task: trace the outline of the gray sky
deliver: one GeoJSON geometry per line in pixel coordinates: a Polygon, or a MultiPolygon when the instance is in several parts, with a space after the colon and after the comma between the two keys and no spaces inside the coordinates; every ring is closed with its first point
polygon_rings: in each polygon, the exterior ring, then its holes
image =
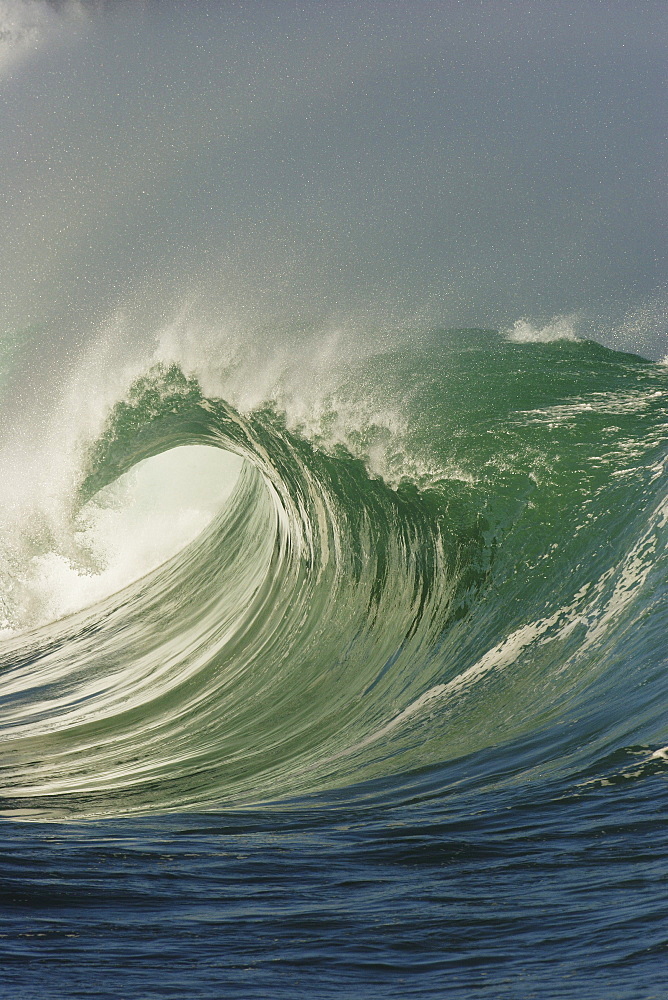
{"type": "Polygon", "coordinates": [[[0,241],[0,281],[6,325],[106,310],[140,289],[200,290],[251,308],[320,315],[393,305],[450,325],[501,325],[517,318],[579,311],[606,314],[666,302],[666,63],[668,8],[664,2],[441,0],[402,2],[115,2],[47,4],[44,0],[3,0],[4,57],[0,51],[0,241]]]}

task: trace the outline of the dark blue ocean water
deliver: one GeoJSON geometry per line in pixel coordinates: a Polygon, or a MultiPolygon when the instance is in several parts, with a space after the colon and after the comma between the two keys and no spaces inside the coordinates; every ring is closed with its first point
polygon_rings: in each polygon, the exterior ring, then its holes
{"type": "Polygon", "coordinates": [[[1,996],[23,998],[270,998],[531,998],[549,1000],[663,1000],[668,959],[668,841],[665,820],[668,798],[665,776],[649,774],[571,793],[537,778],[528,788],[442,794],[438,773],[420,776],[418,800],[392,809],[332,802],[276,810],[69,825],[3,823],[1,830],[1,996]]]}

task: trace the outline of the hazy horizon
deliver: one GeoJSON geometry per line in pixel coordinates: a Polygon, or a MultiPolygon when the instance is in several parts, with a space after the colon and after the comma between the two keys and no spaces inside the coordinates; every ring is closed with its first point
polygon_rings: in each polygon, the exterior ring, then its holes
{"type": "Polygon", "coordinates": [[[103,313],[160,286],[160,295],[220,298],[231,311],[320,317],[384,309],[449,326],[499,326],[519,319],[578,313],[584,334],[615,326],[601,337],[627,350],[633,342],[661,357],[656,322],[666,332],[664,108],[666,21],[662,3],[628,7],[614,3],[358,3],[209,3],[184,6],[177,3],[6,2],[1,5],[3,110],[0,155],[4,197],[1,277],[6,328],[58,318],[66,327],[93,307],[103,313]]]}

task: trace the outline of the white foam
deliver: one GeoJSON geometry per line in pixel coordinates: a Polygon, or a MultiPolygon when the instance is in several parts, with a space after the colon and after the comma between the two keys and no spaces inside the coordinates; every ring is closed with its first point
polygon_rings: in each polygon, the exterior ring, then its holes
{"type": "Polygon", "coordinates": [[[526,318],[517,319],[510,329],[503,331],[507,340],[518,343],[547,343],[561,340],[572,341],[578,340],[575,330],[577,317],[573,314],[553,317],[549,322],[541,326],[534,324],[526,318]]]}

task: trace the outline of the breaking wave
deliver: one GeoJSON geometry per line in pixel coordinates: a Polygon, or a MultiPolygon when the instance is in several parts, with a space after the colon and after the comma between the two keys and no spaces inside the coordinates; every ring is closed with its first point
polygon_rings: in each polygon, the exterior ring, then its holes
{"type": "MultiPolygon", "coordinates": [[[[443,790],[461,777],[455,762],[483,758],[471,771],[485,781],[500,781],[512,746],[516,770],[580,774],[621,746],[657,767],[662,711],[654,687],[661,682],[663,632],[657,622],[666,587],[666,367],[587,342],[547,338],[514,344],[490,331],[426,335],[417,348],[367,359],[306,417],[270,401],[242,412],[218,396],[204,395],[199,379],[175,364],[153,365],[112,408],[103,430],[89,447],[70,506],[73,533],[85,531],[89,551],[106,536],[106,565],[81,565],[60,551],[60,573],[45,578],[54,593],[84,579],[75,613],[47,620],[58,604],[14,599],[6,587],[7,630],[2,649],[4,811],[17,815],[87,816],[255,805],[316,794],[379,795],[396,801],[420,774],[438,774],[443,790]],[[196,514],[180,529],[191,500],[137,512],[124,485],[131,470],[156,501],[200,478],[196,514]],[[402,419],[378,422],[379,402],[402,419]],[[597,705],[607,704],[604,726],[597,720],[597,705]]],[[[33,537],[32,555],[22,565],[28,592],[55,554],[33,537]]]]}

